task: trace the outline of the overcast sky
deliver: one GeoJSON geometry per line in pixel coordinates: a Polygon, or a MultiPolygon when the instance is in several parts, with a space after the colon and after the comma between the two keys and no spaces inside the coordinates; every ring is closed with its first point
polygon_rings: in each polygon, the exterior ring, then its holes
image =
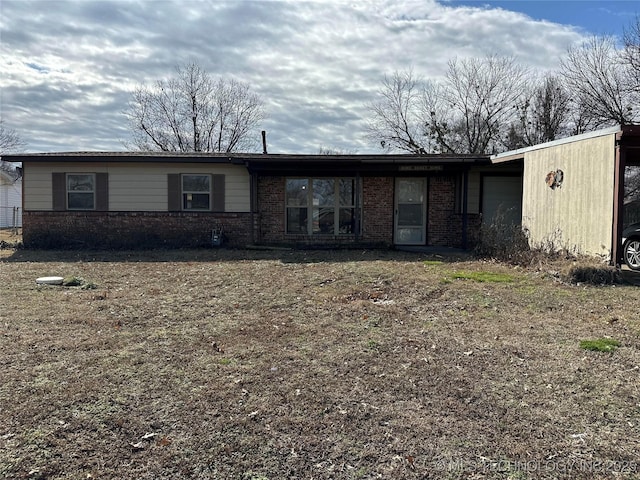
{"type": "Polygon", "coordinates": [[[317,153],[321,146],[361,153],[380,151],[364,138],[368,102],[373,101],[384,75],[411,68],[418,75],[438,79],[443,73],[448,60],[454,57],[476,57],[494,53],[510,56],[537,70],[555,69],[568,46],[592,35],[620,35],[640,11],[639,1],[542,1],[330,0],[320,1],[168,0],[110,1],[0,0],[0,117],[24,138],[29,152],[103,150],[124,150],[129,136],[124,112],[132,90],[138,85],[173,75],[176,65],[194,61],[214,76],[232,77],[248,83],[265,100],[268,117],[262,126],[267,132],[270,153],[317,153]]]}

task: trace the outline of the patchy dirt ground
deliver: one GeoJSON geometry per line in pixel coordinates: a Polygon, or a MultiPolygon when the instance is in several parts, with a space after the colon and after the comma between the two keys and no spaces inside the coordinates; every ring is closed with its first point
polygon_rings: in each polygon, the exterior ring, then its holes
{"type": "Polygon", "coordinates": [[[16,229],[10,228],[0,228],[0,248],[7,248],[18,243],[22,242],[22,233],[21,228],[16,229]]]}
{"type": "Polygon", "coordinates": [[[640,478],[640,353],[639,288],[622,285],[603,287],[566,285],[547,273],[470,260],[435,260],[420,254],[385,252],[307,252],[209,251],[92,253],[5,251],[0,259],[0,478],[79,479],[439,479],[640,478]],[[97,288],[38,286],[34,279],[51,275],[80,277],[97,288]],[[610,336],[622,344],[613,354],[582,350],[579,341],[610,336]],[[474,271],[500,274],[472,279],[474,271]]]}

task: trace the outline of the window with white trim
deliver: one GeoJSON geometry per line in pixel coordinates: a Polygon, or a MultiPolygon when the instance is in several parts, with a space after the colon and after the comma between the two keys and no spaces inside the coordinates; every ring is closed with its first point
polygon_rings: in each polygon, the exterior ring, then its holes
{"type": "Polygon", "coordinates": [[[206,211],[211,210],[211,175],[189,174],[184,174],[181,176],[182,194],[182,206],[183,210],[195,210],[206,211]]]}
{"type": "Polygon", "coordinates": [[[355,178],[287,178],[286,183],[286,234],[329,235],[347,235],[356,233],[356,222],[360,216],[356,210],[356,197],[358,193],[355,178]]]}
{"type": "Polygon", "coordinates": [[[94,174],[82,174],[70,173],[66,175],[66,186],[67,208],[70,210],[95,210],[95,205],[96,179],[94,174]]]}

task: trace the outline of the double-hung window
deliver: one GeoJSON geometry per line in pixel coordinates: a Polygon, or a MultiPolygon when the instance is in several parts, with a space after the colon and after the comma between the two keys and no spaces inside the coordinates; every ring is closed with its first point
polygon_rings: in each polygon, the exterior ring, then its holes
{"type": "Polygon", "coordinates": [[[96,179],[95,174],[80,174],[70,173],[66,175],[66,185],[67,207],[70,210],[95,210],[96,179]]]}
{"type": "Polygon", "coordinates": [[[355,234],[358,215],[356,211],[357,205],[356,199],[357,191],[355,179],[351,178],[288,178],[286,182],[286,230],[288,234],[331,235],[355,234]]]}
{"type": "Polygon", "coordinates": [[[182,206],[183,210],[201,210],[206,211],[211,210],[211,175],[189,174],[184,174],[181,176],[182,188],[182,206]]]}

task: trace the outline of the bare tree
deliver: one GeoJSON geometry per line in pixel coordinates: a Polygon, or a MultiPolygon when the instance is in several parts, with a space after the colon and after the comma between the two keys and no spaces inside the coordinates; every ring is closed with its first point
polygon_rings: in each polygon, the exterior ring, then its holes
{"type": "Polygon", "coordinates": [[[130,122],[134,146],[142,151],[217,152],[250,151],[259,145],[258,125],[265,116],[263,103],[257,94],[253,93],[248,85],[235,80],[214,79],[196,64],[192,63],[176,68],[177,75],[169,80],[159,80],[152,86],[140,86],[134,91],[126,114],[130,122]]]}
{"type": "Polygon", "coordinates": [[[372,114],[368,124],[368,138],[378,143],[384,151],[399,150],[417,154],[426,153],[427,149],[425,143],[427,117],[424,106],[424,86],[419,78],[415,78],[410,70],[406,72],[396,72],[390,77],[385,76],[381,87],[378,93],[381,99],[367,106],[372,114]]]}
{"type": "Polygon", "coordinates": [[[640,166],[626,166],[625,169],[624,196],[624,204],[640,199],[640,166]]]}
{"type": "Polygon", "coordinates": [[[11,129],[5,127],[3,120],[0,120],[0,155],[4,153],[9,153],[21,151],[25,148],[26,144],[21,137],[17,134],[15,130],[11,129]]]}
{"type": "Polygon", "coordinates": [[[501,149],[501,140],[513,117],[513,107],[527,87],[527,69],[515,63],[514,59],[492,55],[481,59],[451,60],[446,76],[447,84],[447,102],[458,116],[453,129],[449,129],[451,135],[447,138],[441,134],[443,125],[437,118],[433,118],[431,126],[440,143],[450,152],[479,154],[496,152],[501,149]]]}
{"type": "Polygon", "coordinates": [[[629,70],[629,75],[631,86],[636,93],[640,92],[640,15],[638,15],[632,23],[624,31],[624,49],[622,53],[622,58],[629,70]]]}
{"type": "Polygon", "coordinates": [[[594,37],[585,43],[579,46],[569,48],[566,58],[561,61],[561,73],[568,87],[574,96],[575,102],[589,118],[589,122],[596,128],[617,123],[622,124],[632,123],[638,116],[638,112],[633,110],[638,102],[638,96],[629,80],[629,70],[623,59],[620,51],[616,49],[615,40],[610,37],[594,37]]]}
{"type": "Polygon", "coordinates": [[[508,128],[514,116],[513,107],[525,89],[527,70],[516,64],[512,58],[490,56],[480,59],[451,60],[444,81],[440,83],[421,81],[410,72],[394,74],[392,78],[385,78],[380,92],[381,100],[368,106],[372,117],[369,123],[369,137],[379,143],[386,150],[397,149],[419,154],[433,152],[482,154],[496,152],[501,147],[508,128]]]}
{"type": "Polygon", "coordinates": [[[580,97],[572,97],[570,102],[569,119],[569,124],[570,128],[569,135],[577,135],[591,131],[592,131],[598,128],[599,122],[592,115],[588,106],[584,103],[580,97]]]}
{"type": "Polygon", "coordinates": [[[531,87],[531,93],[523,95],[521,101],[516,107],[518,118],[509,131],[505,145],[506,149],[513,149],[535,145],[557,139],[568,135],[570,131],[570,121],[571,99],[560,78],[554,75],[546,75],[536,84],[531,87]]]}

